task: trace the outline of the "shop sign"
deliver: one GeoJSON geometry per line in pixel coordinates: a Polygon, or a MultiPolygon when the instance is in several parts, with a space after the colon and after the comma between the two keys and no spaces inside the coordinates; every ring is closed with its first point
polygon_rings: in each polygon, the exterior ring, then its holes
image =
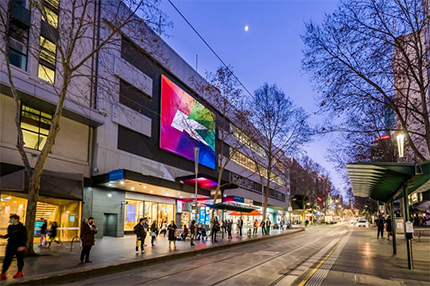
{"type": "Polygon", "coordinates": [[[253,205],[253,200],[248,199],[244,199],[244,203],[249,205],[253,205]]]}
{"type": "Polygon", "coordinates": [[[128,204],[126,207],[126,221],[135,221],[135,207],[137,207],[133,204],[128,204]]]}
{"type": "Polygon", "coordinates": [[[118,169],[120,170],[116,170],[109,172],[109,181],[113,181],[122,180],[124,178],[124,174],[123,169],[118,169]]]}
{"type": "Polygon", "coordinates": [[[182,213],[183,211],[183,202],[181,200],[177,200],[177,213],[182,213]]]}
{"type": "Polygon", "coordinates": [[[121,201],[121,205],[127,205],[129,203],[126,201],[121,201]]]}
{"type": "Polygon", "coordinates": [[[206,213],[205,209],[206,208],[202,207],[200,209],[200,223],[203,225],[205,225],[206,213]]]}
{"type": "Polygon", "coordinates": [[[233,201],[236,202],[240,203],[244,203],[245,201],[243,197],[235,196],[233,196],[233,201]]]}

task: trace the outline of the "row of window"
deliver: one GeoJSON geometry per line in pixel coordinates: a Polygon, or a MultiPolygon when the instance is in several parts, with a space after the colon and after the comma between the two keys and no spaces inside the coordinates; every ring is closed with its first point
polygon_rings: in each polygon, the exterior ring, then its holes
{"type": "Polygon", "coordinates": [[[25,143],[25,147],[38,150],[42,150],[46,141],[48,133],[49,135],[50,124],[51,126],[52,115],[24,105],[22,105],[21,112],[21,126],[23,133],[23,138],[25,143]]]}
{"type": "MultiPolygon", "coordinates": [[[[258,165],[259,169],[258,171],[257,166],[254,160],[242,153],[238,151],[234,152],[232,148],[230,148],[230,156],[231,160],[248,169],[257,174],[259,170],[261,174],[265,174],[263,175],[266,179],[267,177],[267,169],[261,165],[258,165]]],[[[283,179],[279,176],[271,177],[271,181],[281,186],[285,185],[285,180],[283,179]]]]}
{"type": "Polygon", "coordinates": [[[265,157],[265,152],[263,148],[257,143],[254,141],[242,131],[232,125],[230,125],[231,131],[236,139],[237,140],[241,143],[249,148],[254,152],[258,154],[263,157],[265,157]]]}
{"type": "MultiPolygon", "coordinates": [[[[9,54],[9,60],[11,64],[23,70],[27,71],[28,57],[28,51],[29,27],[14,22],[10,22],[9,37],[10,35],[9,54]]],[[[38,71],[38,77],[51,83],[55,83],[56,57],[56,45],[45,37],[40,35],[40,47],[38,71]]],[[[58,16],[59,0],[45,0],[44,10],[47,16],[42,15],[42,24],[46,23],[54,29],[58,29],[58,16]]],[[[15,3],[21,6],[25,9],[28,9],[28,5],[27,1],[19,1],[15,0],[15,3]]]]}

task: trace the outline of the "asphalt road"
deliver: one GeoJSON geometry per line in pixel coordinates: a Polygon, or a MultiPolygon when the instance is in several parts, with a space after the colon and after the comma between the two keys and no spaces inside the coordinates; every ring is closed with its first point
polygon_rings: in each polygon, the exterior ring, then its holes
{"type": "Polygon", "coordinates": [[[195,257],[173,260],[169,262],[99,277],[66,285],[306,285],[320,285],[329,271],[321,272],[321,265],[330,265],[332,259],[334,262],[351,234],[350,225],[346,224],[326,225],[309,227],[306,231],[282,237],[267,240],[195,257]]]}

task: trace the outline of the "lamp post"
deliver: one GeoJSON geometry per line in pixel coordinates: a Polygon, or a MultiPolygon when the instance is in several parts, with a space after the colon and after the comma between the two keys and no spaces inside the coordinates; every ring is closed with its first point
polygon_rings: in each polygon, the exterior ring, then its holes
{"type": "Polygon", "coordinates": [[[197,201],[198,183],[198,174],[199,156],[199,147],[195,147],[194,149],[195,165],[195,189],[194,200],[195,212],[195,216],[197,224],[198,224],[198,218],[197,201]]]}
{"type": "MultiPolygon", "coordinates": [[[[404,228],[405,236],[407,247],[408,267],[409,269],[413,269],[413,261],[412,240],[411,242],[412,235],[407,233],[406,230],[406,226],[409,221],[409,202],[406,184],[402,186],[403,191],[404,213],[404,228]]],[[[403,161],[404,153],[404,134],[401,133],[396,136],[398,148],[398,153],[400,161],[401,162],[403,161]]],[[[393,238],[393,244],[394,242],[394,236],[393,238]]],[[[395,228],[394,231],[396,231],[395,228]]]]}

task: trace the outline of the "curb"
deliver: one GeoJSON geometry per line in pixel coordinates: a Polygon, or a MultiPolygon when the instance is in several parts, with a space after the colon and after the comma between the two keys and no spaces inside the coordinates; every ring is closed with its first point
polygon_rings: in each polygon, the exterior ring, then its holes
{"type": "Polygon", "coordinates": [[[85,269],[66,273],[56,274],[51,276],[39,277],[23,281],[12,281],[1,285],[55,285],[84,280],[101,276],[125,271],[148,266],[168,261],[184,258],[200,255],[222,250],[262,241],[281,237],[305,231],[304,227],[292,232],[290,232],[274,236],[270,236],[247,240],[240,242],[205,248],[203,249],[165,255],[138,261],[133,261],[105,266],[89,269],[85,269]]]}

